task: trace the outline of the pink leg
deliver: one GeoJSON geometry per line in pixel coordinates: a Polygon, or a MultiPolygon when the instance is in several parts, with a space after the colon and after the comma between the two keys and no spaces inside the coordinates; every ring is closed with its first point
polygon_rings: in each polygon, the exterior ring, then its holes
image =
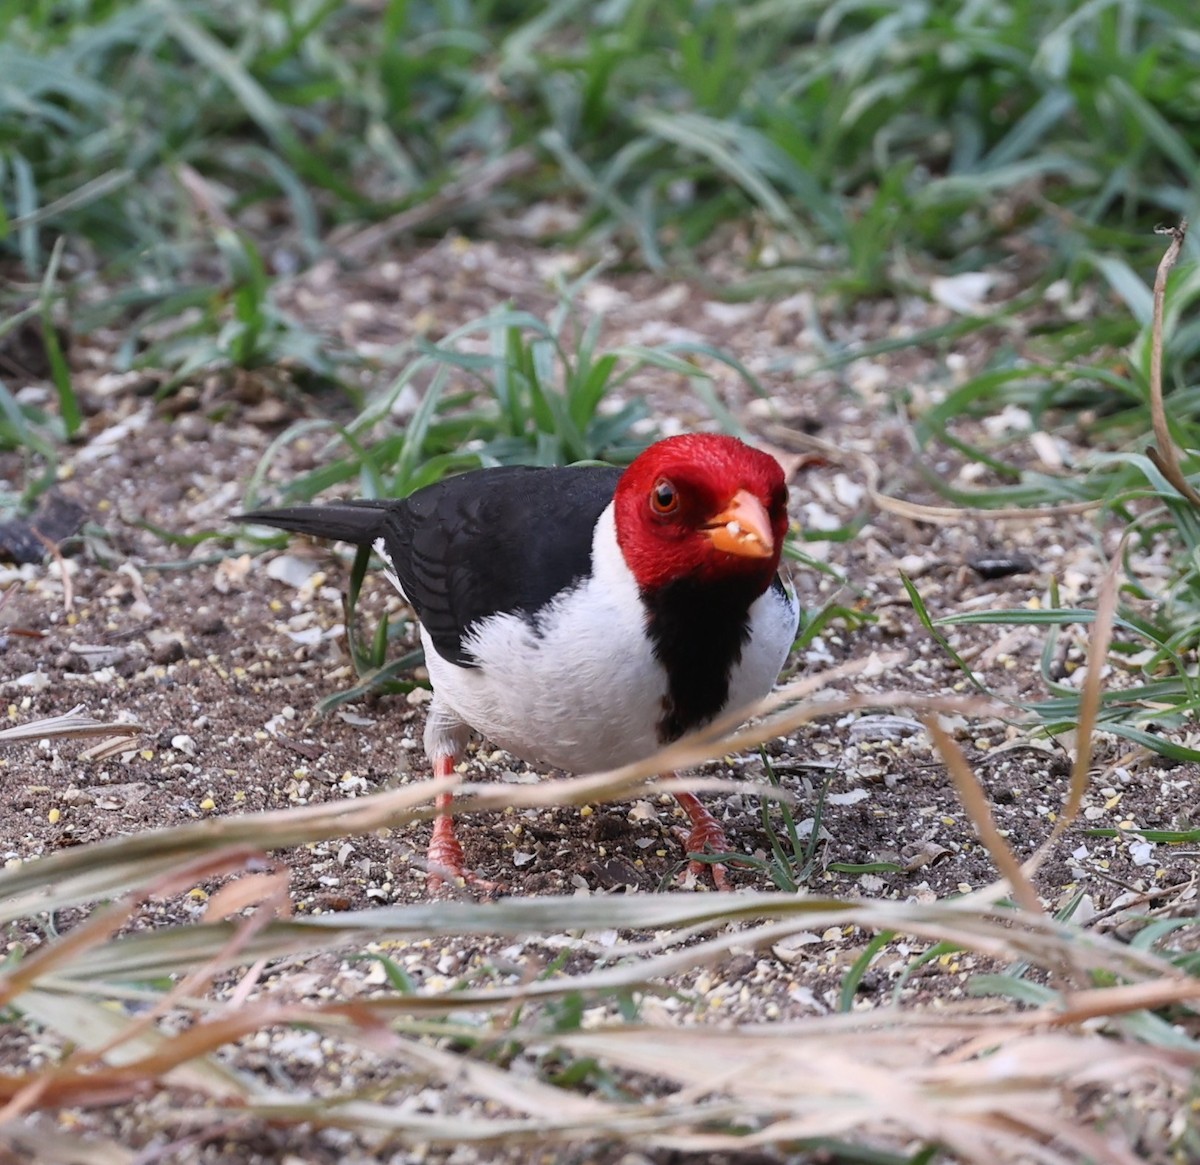
{"type": "MultiPolygon", "coordinates": [[[[729,844],[722,826],[713,815],[695,795],[685,792],[675,794],[676,799],[687,814],[692,825],[690,832],[680,831],[686,853],[723,852],[729,851],[729,844]]],[[[718,890],[726,891],[731,889],[724,864],[710,864],[694,860],[689,863],[689,871],[699,880],[707,871],[711,872],[714,887],[718,890]]]]}
{"type": "MultiPolygon", "coordinates": [[[[439,815],[434,820],[433,830],[427,852],[427,886],[431,891],[440,888],[447,879],[455,880],[459,879],[481,890],[490,891],[500,888],[499,884],[486,881],[465,869],[463,852],[455,832],[454,819],[446,813],[452,803],[453,798],[451,793],[440,793],[434,802],[439,815]]],[[[434,777],[444,777],[453,774],[454,757],[435,757],[433,763],[434,777]]]]}

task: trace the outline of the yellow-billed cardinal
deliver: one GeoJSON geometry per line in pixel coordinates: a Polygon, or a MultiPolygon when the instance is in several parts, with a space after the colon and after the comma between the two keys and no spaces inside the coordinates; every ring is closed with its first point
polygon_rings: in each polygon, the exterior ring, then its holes
{"type": "MultiPolygon", "coordinates": [[[[748,707],[770,691],[797,633],[798,607],[777,573],[787,523],[787,483],[776,459],[729,436],[696,434],[669,438],[651,445],[624,471],[600,467],[498,467],[457,475],[403,498],[246,512],[237,519],[375,548],[418,618],[433,692],[423,742],[436,776],[451,774],[472,729],[517,757],[576,772],[598,772],[645,758],[665,744],[729,711],[748,707]]],[[[470,880],[450,816],[437,817],[427,856],[432,886],[445,874],[470,880]]],[[[728,849],[722,827],[694,795],[676,794],[689,817],[688,852],[728,849]]],[[[724,870],[713,865],[714,883],[726,888],[724,870]]],[[[447,793],[437,798],[439,810],[451,804],[447,793]]]]}

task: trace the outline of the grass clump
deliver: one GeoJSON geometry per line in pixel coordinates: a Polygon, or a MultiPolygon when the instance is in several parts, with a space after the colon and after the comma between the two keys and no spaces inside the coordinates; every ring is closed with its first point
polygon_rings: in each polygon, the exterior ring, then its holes
{"type": "MultiPolygon", "coordinates": [[[[975,513],[1013,517],[1094,512],[1099,522],[1123,531],[1121,600],[1117,612],[1113,662],[1122,680],[1111,685],[1101,701],[1100,714],[1106,730],[1143,748],[1177,760],[1200,761],[1194,742],[1171,738],[1187,732],[1200,705],[1196,676],[1200,647],[1200,467],[1200,431],[1192,412],[1198,340],[1186,314],[1200,292],[1200,269],[1191,264],[1170,277],[1186,241],[1187,223],[1177,229],[1151,290],[1123,267],[1119,282],[1138,328],[1125,353],[1096,365],[1065,361],[1056,364],[1014,363],[973,376],[913,423],[921,473],[943,496],[975,513]],[[1026,442],[1062,422],[1066,414],[1101,447],[1086,455],[1082,464],[1053,470],[1032,468],[1026,442]],[[991,484],[969,489],[952,486],[923,459],[947,447],[984,470],[991,484]],[[977,421],[1005,407],[1018,421],[999,439],[983,442],[977,421]]],[[[1083,605],[1063,606],[1052,579],[1047,603],[1039,609],[1004,609],[931,617],[913,583],[904,579],[912,604],[929,632],[976,686],[982,686],[937,628],[975,624],[1036,625],[1048,629],[1038,670],[1050,698],[1022,704],[1050,734],[1071,729],[1079,710],[1079,691],[1060,668],[1066,637],[1079,629],[1088,636],[1097,614],[1083,605]]]]}
{"type": "Polygon", "coordinates": [[[903,0],[842,8],[636,0],[589,6],[565,0],[534,14],[483,0],[460,5],[392,2],[373,9],[282,0],[266,8],[144,0],[120,4],[91,0],[63,12],[41,3],[10,10],[2,25],[6,86],[0,90],[0,234],[31,276],[39,277],[53,237],[65,233],[76,250],[104,256],[130,279],[186,277],[208,247],[206,218],[226,213],[285,273],[320,253],[330,228],[353,219],[379,219],[430,201],[437,191],[510,151],[533,147],[540,163],[451,213],[473,219],[511,209],[513,197],[567,199],[579,209],[578,232],[618,233],[653,266],[686,259],[722,222],[759,219],[747,257],[858,295],[908,285],[927,268],[969,269],[999,260],[1012,233],[1027,235],[1048,271],[1077,273],[1090,249],[1144,261],[1143,229],[1158,217],[1188,212],[1200,141],[1190,80],[1200,62],[1187,11],[1180,5],[1047,3],[994,6],[903,0]]]}
{"type": "Polygon", "coordinates": [[[366,497],[402,497],[454,471],[505,464],[558,465],[596,461],[625,465],[658,436],[644,392],[647,373],[678,378],[726,429],[741,430],[714,390],[709,365],[723,365],[737,374],[752,391],[762,391],[753,375],[736,358],[708,344],[686,341],[655,345],[624,345],[608,348],[601,344],[602,316],[585,317],[578,305],[578,293],[592,273],[559,291],[558,304],[545,319],[510,306],[471,321],[436,342],[418,338],[396,355],[401,371],[368,398],[348,425],[305,421],[284,432],[264,457],[249,488],[248,504],[254,504],[280,452],[292,441],[323,427],[332,431],[319,469],[286,481],[282,488],[285,499],[308,500],[324,490],[352,480],[366,497]],[[404,409],[404,397],[419,403],[404,409]]]}

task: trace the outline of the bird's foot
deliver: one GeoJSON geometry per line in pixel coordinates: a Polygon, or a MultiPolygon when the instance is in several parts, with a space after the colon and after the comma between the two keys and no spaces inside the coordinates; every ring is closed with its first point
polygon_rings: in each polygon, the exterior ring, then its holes
{"type": "MultiPolygon", "coordinates": [[[[454,819],[447,813],[453,802],[453,795],[447,791],[436,795],[435,805],[439,815],[435,817],[433,830],[426,856],[427,890],[436,891],[448,882],[465,884],[485,894],[499,893],[507,888],[501,883],[487,881],[465,867],[464,854],[456,835],[454,819]]],[[[455,759],[454,755],[440,755],[433,758],[434,777],[446,778],[453,775],[455,759]]]]}
{"type": "Polygon", "coordinates": [[[464,853],[454,831],[452,820],[446,816],[436,820],[426,856],[427,872],[427,889],[434,890],[441,888],[447,881],[456,882],[460,879],[467,885],[485,893],[493,893],[505,889],[501,883],[487,881],[465,867],[464,853]]]}
{"type": "MultiPolygon", "coordinates": [[[[692,826],[690,830],[680,829],[676,831],[682,842],[687,854],[729,852],[729,842],[722,826],[712,814],[693,794],[677,794],[677,799],[691,820],[692,826]]],[[[688,873],[697,881],[701,880],[706,872],[710,872],[715,889],[719,891],[728,891],[732,889],[724,864],[707,862],[694,859],[689,862],[688,873]]]]}

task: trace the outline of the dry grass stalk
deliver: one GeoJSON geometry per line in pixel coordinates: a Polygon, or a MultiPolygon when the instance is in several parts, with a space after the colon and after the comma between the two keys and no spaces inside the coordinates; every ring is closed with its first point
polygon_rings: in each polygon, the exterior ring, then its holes
{"type": "Polygon", "coordinates": [[[997,827],[990,805],[982,786],[959,746],[940,724],[936,715],[923,717],[923,722],[943,760],[952,779],[957,793],[981,840],[988,850],[1002,877],[1007,880],[1017,901],[1023,909],[1039,915],[1043,911],[1039,897],[1017,858],[997,827]]]}
{"type": "MultiPolygon", "coordinates": [[[[69,995],[106,994],[106,986],[183,974],[201,962],[229,968],[263,958],[293,958],[379,943],[459,935],[543,935],[619,929],[646,929],[669,933],[657,942],[616,944],[596,953],[608,964],[579,977],[563,976],[545,981],[454,992],[448,1001],[435,996],[401,997],[397,1006],[422,1011],[548,998],[573,991],[595,994],[641,987],[654,980],[721,960],[733,946],[762,950],[797,932],[856,927],[866,932],[897,931],[935,942],[949,942],[994,958],[1025,960],[1040,966],[1073,965],[1081,972],[1140,982],[1192,982],[1158,957],[1110,938],[1062,925],[1044,915],[1015,914],[1011,909],[973,905],[960,900],[926,904],[865,899],[758,893],[732,896],[699,895],[700,901],[675,902],[684,895],[641,895],[625,898],[544,897],[486,903],[451,902],[380,908],[309,919],[280,919],[247,937],[239,952],[222,964],[221,955],[238,930],[235,923],[211,923],[162,932],[132,934],[105,944],[75,970],[66,966],[40,978],[40,985],[69,995]],[[696,942],[697,934],[721,929],[715,937],[696,942]]],[[[578,949],[587,952],[590,944],[581,938],[578,949]]]]}
{"type": "MultiPolygon", "coordinates": [[[[652,1077],[672,1091],[621,1102],[563,1093],[482,1061],[403,1039],[394,1049],[397,1061],[427,1084],[449,1088],[464,1109],[433,1115],[414,1113],[382,1100],[258,1096],[228,1113],[253,1113],[270,1121],[388,1131],[403,1143],[558,1144],[603,1138],[687,1152],[736,1151],[818,1137],[869,1136],[944,1144],[962,1161],[991,1165],[998,1161],[1131,1165],[1141,1159],[1116,1141],[1070,1122],[1063,1108],[1077,1089],[1121,1090],[1140,1080],[1156,1080],[1183,1092],[1198,1060],[1192,1055],[1112,1041],[1098,1034],[1032,1031],[1016,1017],[936,1017],[887,1012],[726,1029],[709,1026],[670,1028],[629,1024],[555,1036],[519,1029],[504,1032],[505,1041],[536,1053],[551,1046],[574,1057],[652,1077]],[[472,1101],[486,1101],[492,1112],[481,1116],[472,1101]]],[[[195,1119],[211,1120],[220,1111],[206,1106],[195,1119]]]]}
{"type": "Polygon", "coordinates": [[[84,705],[78,704],[67,713],[39,719],[23,724],[0,730],[0,742],[13,743],[55,737],[69,738],[110,737],[130,738],[144,733],[145,729],[139,724],[132,722],[102,723],[84,714],[84,705]]]}
{"type": "Polygon", "coordinates": [[[1150,357],[1150,416],[1157,446],[1147,447],[1147,455],[1171,485],[1196,508],[1200,508],[1200,495],[1192,488],[1181,468],[1177,449],[1171,434],[1163,397],[1162,372],[1164,339],[1163,335],[1166,289],[1168,277],[1178,260],[1188,229],[1187,220],[1182,220],[1178,226],[1161,232],[1171,235],[1171,241],[1157,269],[1153,292],[1153,315],[1150,357]]]}
{"type": "Polygon", "coordinates": [[[14,1126],[0,1128],[0,1165],[23,1165],[28,1162],[36,1162],[40,1165],[138,1165],[136,1151],[108,1139],[93,1135],[80,1137],[55,1128],[49,1119],[43,1119],[28,1127],[14,1126]]]}

